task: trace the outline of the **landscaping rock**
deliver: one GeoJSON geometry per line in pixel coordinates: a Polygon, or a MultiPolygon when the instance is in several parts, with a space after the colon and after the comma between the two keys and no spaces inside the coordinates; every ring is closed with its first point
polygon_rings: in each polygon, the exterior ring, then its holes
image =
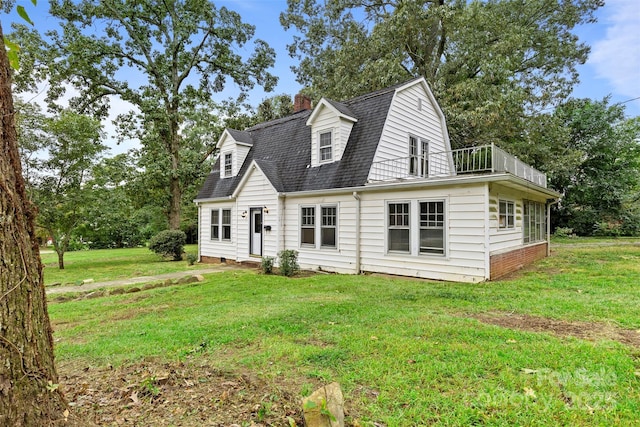
{"type": "Polygon", "coordinates": [[[122,288],[119,288],[111,290],[109,294],[112,295],[118,295],[126,293],[124,292],[126,291],[122,288]]]}
{"type": "Polygon", "coordinates": [[[200,275],[194,275],[193,277],[197,279],[198,282],[203,282],[205,280],[204,276],[200,275]]]}
{"type": "Polygon", "coordinates": [[[344,427],[344,404],[343,395],[339,384],[334,382],[322,387],[315,391],[308,397],[303,399],[303,414],[306,427],[344,427]]]}
{"type": "Polygon", "coordinates": [[[174,283],[171,279],[167,279],[164,281],[164,285],[166,286],[170,286],[174,283]]]}
{"type": "Polygon", "coordinates": [[[101,297],[105,295],[105,292],[103,291],[95,291],[93,292],[88,293],[83,297],[86,299],[91,299],[101,297]]]}
{"type": "Polygon", "coordinates": [[[128,289],[127,288],[126,293],[132,293],[139,292],[142,290],[138,287],[133,287],[128,289]]]}
{"type": "Polygon", "coordinates": [[[96,281],[93,279],[84,279],[82,282],[83,285],[86,284],[94,283],[96,281]]]}
{"type": "Polygon", "coordinates": [[[187,284],[191,283],[198,282],[198,279],[194,276],[187,276],[179,279],[177,283],[180,284],[187,284]]]}

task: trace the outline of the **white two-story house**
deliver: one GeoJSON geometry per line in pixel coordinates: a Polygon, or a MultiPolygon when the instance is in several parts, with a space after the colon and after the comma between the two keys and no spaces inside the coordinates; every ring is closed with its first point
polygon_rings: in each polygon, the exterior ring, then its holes
{"type": "Polygon", "coordinates": [[[227,129],[218,141],[219,157],[195,201],[199,211],[199,254],[201,262],[259,262],[263,256],[275,256],[283,249],[298,250],[300,267],[343,273],[376,272],[441,280],[479,282],[500,277],[548,254],[548,207],[560,197],[558,193],[547,188],[545,175],[492,145],[451,150],[445,119],[425,80],[418,79],[342,102],[323,99],[311,110],[310,103],[289,117],[260,124],[243,131],[227,129]]]}

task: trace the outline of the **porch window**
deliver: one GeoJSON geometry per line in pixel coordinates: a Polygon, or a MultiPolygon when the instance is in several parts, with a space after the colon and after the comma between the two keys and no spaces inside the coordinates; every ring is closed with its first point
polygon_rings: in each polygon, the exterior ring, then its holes
{"type": "Polygon", "coordinates": [[[523,243],[532,243],[546,240],[546,214],[545,205],[542,203],[527,200],[523,200],[523,243]]]}
{"type": "Polygon", "coordinates": [[[226,241],[230,241],[231,239],[231,210],[229,209],[223,209],[222,212],[222,240],[226,241]]]}
{"type": "Polygon", "coordinates": [[[328,162],[332,160],[332,131],[324,132],[319,134],[319,160],[322,164],[322,162],[328,162]]]}
{"type": "Polygon", "coordinates": [[[219,211],[220,210],[216,209],[211,211],[211,240],[219,240],[220,233],[219,232],[220,228],[219,223],[219,211]]]}
{"type": "Polygon", "coordinates": [[[409,209],[410,205],[407,201],[402,203],[388,203],[388,250],[396,252],[410,252],[410,218],[409,209]]]}
{"type": "Polygon", "coordinates": [[[428,202],[420,202],[420,254],[444,254],[445,235],[444,220],[444,201],[432,201],[428,202]]]}
{"type": "Polygon", "coordinates": [[[232,153],[228,153],[224,154],[224,177],[231,177],[232,175],[232,153]]]}
{"type": "Polygon", "coordinates": [[[499,200],[499,229],[513,229],[515,226],[515,205],[513,201],[499,200]]]}
{"type": "Polygon", "coordinates": [[[321,247],[336,247],[336,233],[337,209],[334,205],[334,207],[322,207],[321,210],[322,214],[321,223],[321,247]]]}
{"type": "Polygon", "coordinates": [[[315,207],[301,207],[301,226],[300,237],[302,245],[311,245],[315,246],[315,207]]]}

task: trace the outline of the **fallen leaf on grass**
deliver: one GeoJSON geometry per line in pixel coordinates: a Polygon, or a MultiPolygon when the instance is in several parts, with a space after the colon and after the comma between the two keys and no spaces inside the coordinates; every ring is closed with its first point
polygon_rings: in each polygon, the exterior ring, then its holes
{"type": "Polygon", "coordinates": [[[525,368],[521,368],[521,372],[527,374],[534,374],[538,372],[538,370],[534,369],[525,368]]]}
{"type": "Polygon", "coordinates": [[[517,341],[513,339],[509,339],[505,342],[510,344],[517,343],[517,341]]]}
{"type": "Polygon", "coordinates": [[[135,391],[131,394],[130,398],[133,402],[134,405],[140,405],[140,401],[138,397],[138,393],[139,392],[135,391]]]}
{"type": "Polygon", "coordinates": [[[378,340],[378,337],[376,336],[371,336],[370,339],[373,340],[378,340]]]}
{"type": "Polygon", "coordinates": [[[526,387],[524,388],[525,396],[533,397],[531,398],[536,398],[536,395],[534,390],[528,387],[526,387]]]}

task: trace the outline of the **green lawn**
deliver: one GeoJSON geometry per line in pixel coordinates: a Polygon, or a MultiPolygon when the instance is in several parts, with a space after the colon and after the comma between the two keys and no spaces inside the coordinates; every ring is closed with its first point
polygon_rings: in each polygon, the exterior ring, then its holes
{"type": "MultiPolygon", "coordinates": [[[[42,261],[44,265],[44,277],[45,287],[54,283],[71,284],[76,284],[86,279],[93,279],[97,281],[106,281],[173,272],[198,267],[189,267],[187,261],[175,262],[165,260],[147,248],[129,248],[125,249],[110,249],[66,252],[64,256],[65,270],[58,269],[58,255],[47,250],[42,256],[42,261]]],[[[197,253],[197,245],[188,245],[184,247],[186,253],[197,253]]]]}
{"type": "MultiPolygon", "coordinates": [[[[640,244],[602,247],[563,246],[554,251],[553,256],[509,280],[478,284],[447,283],[373,276],[320,275],[292,279],[258,274],[254,271],[234,271],[210,275],[204,283],[155,289],[140,293],[52,304],[48,307],[54,326],[58,361],[116,365],[150,358],[171,361],[197,357],[224,369],[250,371],[267,380],[302,384],[298,393],[309,393],[308,382],[340,382],[350,411],[348,422],[371,426],[374,421],[390,426],[442,425],[635,425],[640,417],[640,348],[601,337],[591,341],[544,332],[530,332],[485,324],[475,319],[482,316],[525,315],[571,322],[582,321],[636,333],[640,328],[640,244]]],[[[110,257],[107,250],[95,260],[84,258],[85,269],[110,257]]],[[[125,261],[117,261],[119,271],[130,271],[125,261]]],[[[138,265],[140,272],[148,266],[138,265]]]]}

